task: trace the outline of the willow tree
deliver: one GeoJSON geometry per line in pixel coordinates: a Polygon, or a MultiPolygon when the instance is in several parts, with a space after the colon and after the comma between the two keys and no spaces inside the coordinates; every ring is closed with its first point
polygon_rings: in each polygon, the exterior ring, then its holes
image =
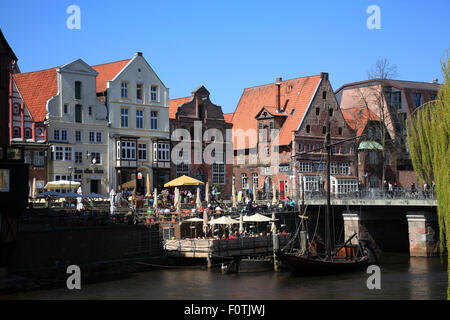
{"type": "MultiPolygon", "coordinates": [[[[441,253],[450,248],[450,147],[449,143],[450,137],[450,79],[449,60],[450,49],[448,49],[441,61],[444,79],[436,100],[428,103],[417,109],[411,117],[408,127],[408,142],[415,173],[421,182],[431,184],[434,180],[436,196],[438,203],[438,215],[440,239],[440,247],[441,253]]],[[[450,285],[448,286],[448,299],[450,299],[450,285]]],[[[448,275],[450,284],[450,262],[449,265],[448,275]]]]}

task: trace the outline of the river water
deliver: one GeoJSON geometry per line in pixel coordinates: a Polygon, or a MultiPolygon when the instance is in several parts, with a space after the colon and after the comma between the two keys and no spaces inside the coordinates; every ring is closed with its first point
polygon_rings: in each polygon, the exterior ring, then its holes
{"type": "Polygon", "coordinates": [[[364,272],[321,277],[294,277],[287,271],[278,273],[270,272],[230,274],[226,275],[217,269],[210,271],[203,269],[177,269],[163,270],[134,274],[124,279],[94,284],[82,285],[81,290],[70,291],[66,289],[40,290],[1,296],[0,299],[78,299],[99,300],[110,299],[189,300],[286,300],[333,299],[356,300],[389,299],[408,300],[412,299],[431,300],[442,300],[446,299],[448,279],[446,262],[442,264],[440,258],[410,258],[408,254],[384,254],[380,260],[381,278],[381,289],[368,290],[367,281],[370,275],[364,272]]]}

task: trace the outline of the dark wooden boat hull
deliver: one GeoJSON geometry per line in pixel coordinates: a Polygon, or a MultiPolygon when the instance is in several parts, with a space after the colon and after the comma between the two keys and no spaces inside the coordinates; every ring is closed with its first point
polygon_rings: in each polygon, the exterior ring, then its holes
{"type": "Polygon", "coordinates": [[[345,260],[326,261],[318,259],[298,256],[286,253],[278,252],[277,255],[279,259],[283,262],[290,271],[296,275],[302,276],[321,275],[362,271],[367,269],[369,260],[369,256],[364,256],[351,261],[345,260]]]}

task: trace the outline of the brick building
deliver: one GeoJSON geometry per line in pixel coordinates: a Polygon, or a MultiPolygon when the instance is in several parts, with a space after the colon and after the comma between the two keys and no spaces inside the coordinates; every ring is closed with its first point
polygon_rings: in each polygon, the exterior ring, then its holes
{"type": "MultiPolygon", "coordinates": [[[[271,198],[273,183],[281,199],[289,196],[298,198],[300,187],[304,186],[306,192],[320,192],[326,187],[326,153],[323,147],[325,142],[327,122],[330,118],[332,144],[353,137],[353,130],[347,126],[332,89],[326,72],[319,75],[282,81],[280,77],[273,83],[245,89],[232,118],[233,126],[233,141],[235,161],[234,176],[237,190],[258,190],[259,197],[271,198]]],[[[332,180],[332,193],[341,193],[357,189],[354,166],[353,142],[345,142],[333,148],[333,155],[331,160],[332,180]]]]}
{"type": "MultiPolygon", "coordinates": [[[[392,183],[396,183],[400,186],[407,188],[413,183],[417,184],[417,180],[414,173],[407,143],[406,124],[411,114],[420,106],[428,102],[436,99],[440,86],[435,79],[429,83],[412,81],[390,80],[371,79],[369,80],[346,84],[337,90],[335,94],[342,110],[356,108],[368,108],[385,123],[393,148],[388,152],[392,151],[389,158],[391,172],[386,172],[386,178],[390,179],[392,183]],[[384,90],[384,94],[380,93],[384,90]]],[[[380,177],[378,184],[381,188],[382,182],[380,177]]],[[[374,179],[371,184],[375,184],[374,179]]]]}
{"type": "Polygon", "coordinates": [[[190,176],[204,182],[208,182],[212,185],[216,185],[221,191],[224,198],[230,198],[233,169],[232,149],[231,144],[232,124],[230,120],[232,114],[224,115],[221,107],[212,103],[210,99],[210,92],[203,86],[198,86],[189,97],[170,100],[169,106],[170,110],[170,124],[173,150],[172,154],[171,177],[175,178],[184,175],[190,176]],[[227,130],[229,139],[227,141],[227,130]]]}

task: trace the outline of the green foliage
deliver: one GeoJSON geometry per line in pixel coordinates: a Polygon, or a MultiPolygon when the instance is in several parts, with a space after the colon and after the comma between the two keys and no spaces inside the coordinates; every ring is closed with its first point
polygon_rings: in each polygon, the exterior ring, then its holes
{"type": "MultiPolygon", "coordinates": [[[[411,118],[408,128],[408,141],[414,169],[419,180],[423,183],[425,182],[429,184],[434,181],[436,185],[436,196],[438,203],[438,219],[439,221],[441,253],[450,248],[450,144],[450,84],[449,55],[450,51],[449,49],[441,60],[444,79],[443,84],[440,89],[437,100],[426,104],[417,109],[411,118]]],[[[448,297],[450,300],[450,285],[448,291],[448,297]]],[[[450,282],[450,268],[449,270],[449,284],[450,282]]]]}

